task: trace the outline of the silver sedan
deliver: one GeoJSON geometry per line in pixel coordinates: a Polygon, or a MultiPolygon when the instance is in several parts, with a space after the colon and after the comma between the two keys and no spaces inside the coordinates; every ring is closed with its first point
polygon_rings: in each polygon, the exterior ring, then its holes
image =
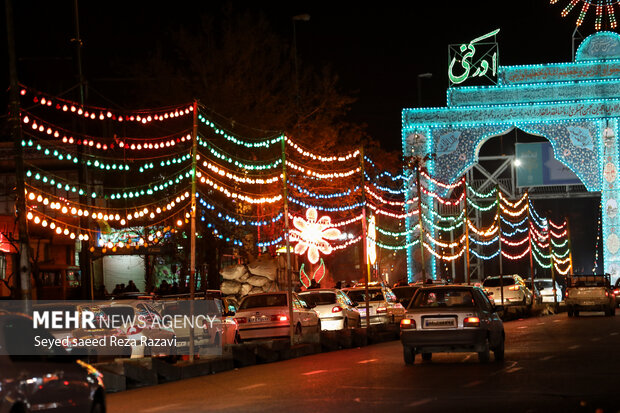
{"type": "Polygon", "coordinates": [[[422,354],[422,360],[430,361],[434,352],[476,352],[480,362],[487,362],[490,358],[490,351],[493,351],[496,361],[504,360],[504,348],[505,336],[502,322],[497,313],[502,307],[492,305],[483,290],[474,286],[457,286],[449,285],[424,287],[417,291],[407,311],[406,318],[401,321],[401,338],[405,364],[414,364],[416,354],[422,354]]]}

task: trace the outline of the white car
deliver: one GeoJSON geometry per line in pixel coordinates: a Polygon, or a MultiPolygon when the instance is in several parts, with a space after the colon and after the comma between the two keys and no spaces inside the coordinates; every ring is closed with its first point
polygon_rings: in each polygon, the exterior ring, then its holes
{"type": "MultiPolygon", "coordinates": [[[[240,340],[245,340],[284,337],[289,337],[291,323],[286,292],[277,292],[273,293],[263,293],[246,296],[241,302],[234,318],[238,325],[240,340]]],[[[303,334],[310,333],[317,333],[321,331],[321,323],[317,312],[313,310],[293,292],[293,319],[294,333],[299,342],[303,334]]]]}
{"type": "MultiPolygon", "coordinates": [[[[398,301],[397,296],[387,287],[378,285],[368,286],[370,324],[380,324],[399,323],[404,317],[406,310],[398,301]]],[[[365,296],[365,286],[349,288],[342,289],[352,301],[358,303],[357,309],[361,316],[362,320],[362,325],[364,325],[366,317],[365,296]]]]}
{"type": "Polygon", "coordinates": [[[533,303],[534,299],[533,295],[530,289],[526,286],[525,281],[518,275],[514,274],[512,275],[494,276],[488,277],[484,280],[482,285],[484,289],[496,305],[503,305],[504,307],[515,306],[520,306],[531,307],[533,303]],[[502,301],[502,284],[503,286],[503,304],[502,301]]]}
{"type": "MultiPolygon", "coordinates": [[[[551,279],[535,279],[534,283],[540,292],[542,299],[543,303],[554,303],[553,280],[551,279]]],[[[562,290],[556,280],[555,285],[556,293],[556,300],[558,303],[562,301],[563,297],[562,290]]]]}
{"type": "Polygon", "coordinates": [[[323,330],[340,330],[357,327],[361,327],[361,316],[350,299],[341,291],[337,289],[315,289],[299,293],[299,297],[307,303],[316,306],[312,308],[319,314],[321,325],[323,330]]]}

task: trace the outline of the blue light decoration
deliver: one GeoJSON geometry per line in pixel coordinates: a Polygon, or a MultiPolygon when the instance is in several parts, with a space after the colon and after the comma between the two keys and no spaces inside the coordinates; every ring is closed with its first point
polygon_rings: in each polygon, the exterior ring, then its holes
{"type": "MultiPolygon", "coordinates": [[[[498,66],[498,85],[457,87],[447,89],[447,107],[402,109],[402,148],[404,156],[423,153],[435,153],[436,159],[426,164],[426,168],[435,179],[450,184],[455,182],[477,163],[480,149],[488,139],[507,133],[515,128],[547,139],[552,145],[555,158],[575,173],[590,192],[601,192],[604,272],[611,274],[613,281],[620,276],[620,218],[614,206],[620,198],[618,142],[618,120],[620,116],[620,35],[612,32],[599,32],[586,38],[578,48],[574,62],[568,63],[507,66],[498,66]],[[596,47],[603,43],[614,45],[610,48],[596,47]]],[[[413,247],[407,253],[409,280],[413,279],[413,247]]],[[[406,200],[416,197],[415,187],[407,188],[406,200]]],[[[416,216],[406,219],[406,227],[410,228],[418,222],[416,216]]],[[[504,221],[514,229],[522,223],[515,224],[504,221]]],[[[405,171],[407,178],[413,175],[410,171],[405,171]]],[[[538,224],[544,224],[543,219],[538,219],[538,224]]],[[[409,234],[406,241],[412,241],[409,234]]]]}

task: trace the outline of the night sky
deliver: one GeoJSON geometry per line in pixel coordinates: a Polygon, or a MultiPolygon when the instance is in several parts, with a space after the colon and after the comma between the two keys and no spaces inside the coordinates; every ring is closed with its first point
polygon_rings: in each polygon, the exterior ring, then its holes
{"type": "MultiPolygon", "coordinates": [[[[311,14],[310,22],[296,22],[299,64],[317,67],[329,63],[340,77],[340,90],[358,98],[349,116],[351,121],[368,124],[368,133],[389,150],[401,150],[401,109],[418,105],[417,74],[432,73],[432,78],[422,80],[420,93],[422,106],[444,106],[447,85],[448,45],[462,43],[498,28],[499,64],[506,65],[563,62],[572,61],[572,36],[578,8],[567,18],[560,18],[560,12],[568,0],[561,0],[554,6],[547,0],[488,1],[411,1],[363,2],[306,0],[293,2],[271,1],[230,1],[235,10],[250,10],[264,13],[280,36],[290,42],[293,36],[292,16],[304,13],[311,14]]],[[[84,41],[84,75],[98,91],[105,94],[105,79],[114,76],[108,63],[114,60],[136,58],[152,51],[171,29],[181,24],[191,29],[205,12],[217,15],[225,2],[219,0],[166,2],[138,1],[79,1],[81,34],[84,41]]],[[[44,90],[58,89],[57,80],[63,76],[63,84],[70,84],[75,77],[74,50],[70,39],[74,36],[73,1],[14,0],[19,75],[22,82],[44,90]]],[[[579,265],[591,266],[596,228],[594,220],[583,225],[583,248],[588,249],[579,265]]],[[[578,217],[586,211],[594,218],[596,201],[570,211],[578,217]]],[[[594,32],[591,14],[582,31],[584,37],[594,32]]],[[[2,54],[6,57],[6,42],[2,41],[2,54]]],[[[8,82],[5,63],[1,69],[8,82]]]]}

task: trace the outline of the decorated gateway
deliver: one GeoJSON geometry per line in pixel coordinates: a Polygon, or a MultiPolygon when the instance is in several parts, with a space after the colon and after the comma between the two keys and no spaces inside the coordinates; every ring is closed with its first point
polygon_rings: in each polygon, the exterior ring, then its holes
{"type": "MultiPolygon", "coordinates": [[[[574,62],[570,63],[511,66],[498,66],[497,71],[497,84],[490,86],[454,86],[447,90],[447,107],[406,109],[402,110],[402,141],[404,157],[436,154],[426,165],[430,173],[439,180],[452,183],[456,181],[477,162],[480,148],[489,139],[518,128],[528,133],[546,138],[552,145],[555,157],[574,172],[589,191],[601,193],[604,252],[604,271],[612,274],[613,279],[620,276],[620,219],[617,214],[617,200],[620,195],[620,182],[618,178],[619,158],[620,78],[620,36],[612,32],[599,32],[585,39],[577,50],[574,62]]],[[[413,254],[415,247],[410,247],[407,252],[409,280],[416,272],[413,254]]],[[[415,187],[407,196],[410,200],[416,197],[415,187]]],[[[415,218],[407,222],[410,228],[418,222],[415,218]]],[[[415,236],[409,234],[408,245],[415,236]]]]}

